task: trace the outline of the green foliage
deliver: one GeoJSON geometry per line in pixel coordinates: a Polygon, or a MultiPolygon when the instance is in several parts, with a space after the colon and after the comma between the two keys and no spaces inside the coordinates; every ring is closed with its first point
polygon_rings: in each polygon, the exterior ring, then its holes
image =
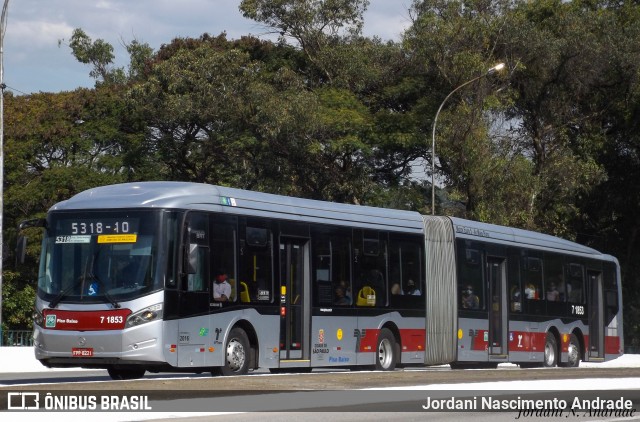
{"type": "MultiPolygon", "coordinates": [[[[115,58],[113,46],[101,39],[93,40],[81,28],[75,28],[69,41],[69,47],[71,48],[73,56],[81,63],[91,65],[92,68],[89,74],[100,83],[109,84],[122,84],[128,81],[135,81],[141,78],[148,60],[152,57],[153,49],[147,44],[135,40],[130,43],[125,45],[127,51],[130,56],[130,63],[128,71],[128,75],[126,75],[124,69],[114,67],[113,62],[115,58]]],[[[59,40],[59,44],[62,44],[63,40],[59,40]]]]}
{"type": "Polygon", "coordinates": [[[361,30],[363,23],[363,14],[369,4],[369,0],[326,0],[322,1],[314,0],[308,1],[286,0],[242,0],[239,8],[244,17],[257,21],[280,31],[282,35],[288,35],[299,41],[303,46],[313,44],[312,40],[320,34],[328,36],[335,36],[345,29],[357,32],[361,30]]]}
{"type": "Polygon", "coordinates": [[[19,279],[19,274],[15,272],[5,270],[3,273],[3,289],[2,294],[3,316],[2,320],[3,324],[2,329],[3,332],[10,329],[32,329],[32,314],[36,296],[34,288],[31,284],[25,283],[19,279]]]}
{"type": "MultiPolygon", "coordinates": [[[[314,68],[318,72],[313,79],[317,78],[319,83],[327,82],[332,83],[335,77],[340,77],[345,64],[344,59],[349,60],[350,53],[356,53],[355,45],[346,41],[353,37],[357,37],[361,32],[363,21],[363,15],[369,5],[369,0],[326,0],[322,1],[312,0],[307,1],[287,0],[243,0],[240,5],[240,10],[244,16],[263,24],[281,35],[283,43],[286,36],[296,41],[314,68]]],[[[353,64],[357,61],[348,61],[353,64]]]]}

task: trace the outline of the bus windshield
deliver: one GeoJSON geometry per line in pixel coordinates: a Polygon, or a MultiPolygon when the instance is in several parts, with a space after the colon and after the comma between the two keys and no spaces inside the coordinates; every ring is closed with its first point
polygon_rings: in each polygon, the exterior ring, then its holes
{"type": "Polygon", "coordinates": [[[38,297],[50,301],[49,307],[54,308],[59,302],[86,303],[108,302],[119,308],[118,301],[129,300],[161,288],[162,282],[158,257],[159,233],[159,218],[161,214],[156,211],[100,212],[67,212],[51,213],[43,243],[38,282],[38,297]]]}

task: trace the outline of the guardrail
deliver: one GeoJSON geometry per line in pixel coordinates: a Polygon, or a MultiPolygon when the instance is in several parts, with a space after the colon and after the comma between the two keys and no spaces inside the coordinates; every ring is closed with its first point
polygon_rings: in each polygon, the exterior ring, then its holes
{"type": "Polygon", "coordinates": [[[2,335],[0,339],[0,346],[33,346],[33,330],[8,330],[6,331],[2,331],[2,335]]]}

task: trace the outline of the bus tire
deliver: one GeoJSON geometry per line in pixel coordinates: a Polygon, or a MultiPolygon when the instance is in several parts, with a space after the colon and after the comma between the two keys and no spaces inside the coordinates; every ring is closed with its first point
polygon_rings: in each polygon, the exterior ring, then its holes
{"type": "Polygon", "coordinates": [[[376,370],[389,371],[393,371],[397,363],[399,355],[399,349],[394,336],[390,330],[384,327],[380,332],[377,340],[376,357],[376,361],[375,366],[376,370]]]}
{"type": "Polygon", "coordinates": [[[250,346],[248,338],[243,328],[235,327],[230,332],[224,352],[224,365],[220,368],[220,372],[223,376],[238,375],[244,375],[248,372],[250,356],[250,346]]]}
{"type": "Polygon", "coordinates": [[[548,332],[546,336],[544,351],[544,355],[543,366],[546,367],[556,367],[558,360],[558,351],[557,342],[555,337],[552,333],[548,332]]]}
{"type": "Polygon", "coordinates": [[[568,353],[567,362],[562,363],[558,363],[558,366],[565,367],[578,367],[580,362],[581,357],[580,344],[576,335],[574,334],[570,334],[568,348],[568,353]]]}
{"type": "Polygon", "coordinates": [[[145,369],[138,369],[136,368],[130,369],[108,368],[107,370],[110,377],[114,380],[127,380],[138,379],[143,377],[146,371],[145,369]]]}

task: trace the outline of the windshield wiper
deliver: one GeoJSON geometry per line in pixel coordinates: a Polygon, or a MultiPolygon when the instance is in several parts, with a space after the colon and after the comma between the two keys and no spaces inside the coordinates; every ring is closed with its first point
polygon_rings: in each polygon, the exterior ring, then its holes
{"type": "Polygon", "coordinates": [[[55,308],[57,305],[62,299],[64,297],[68,295],[68,293],[80,284],[84,282],[84,277],[78,280],[73,284],[64,289],[61,290],[58,294],[49,304],[49,308],[55,308]]]}

